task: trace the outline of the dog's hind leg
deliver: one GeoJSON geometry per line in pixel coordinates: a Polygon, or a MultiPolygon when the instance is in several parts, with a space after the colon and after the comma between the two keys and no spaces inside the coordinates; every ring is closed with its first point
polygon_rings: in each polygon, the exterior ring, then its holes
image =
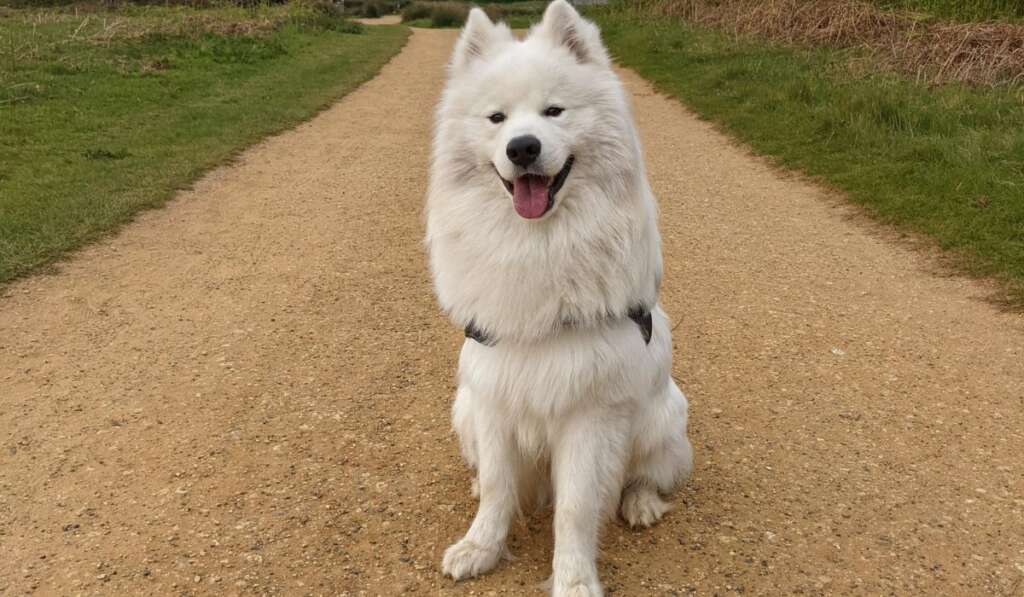
{"type": "Polygon", "coordinates": [[[621,502],[621,515],[630,527],[648,527],[656,523],[672,507],[663,500],[655,487],[645,484],[633,482],[624,489],[621,502]]]}
{"type": "Polygon", "coordinates": [[[678,484],[687,478],[692,470],[692,448],[687,436],[687,400],[674,382],[670,381],[660,396],[652,397],[650,406],[644,409],[634,431],[633,451],[621,502],[621,516],[632,527],[647,527],[657,522],[670,507],[660,496],[672,492],[678,484]]]}
{"type": "Polygon", "coordinates": [[[471,407],[464,403],[465,408],[460,408],[459,399],[469,401],[469,393],[460,389],[455,408],[456,424],[467,460],[476,465],[480,500],[477,513],[465,536],[446,550],[442,562],[442,571],[457,580],[478,576],[491,570],[507,552],[505,543],[512,519],[519,508],[518,495],[523,468],[520,452],[515,445],[512,429],[505,424],[502,415],[476,401],[471,407]],[[466,419],[459,421],[461,415],[466,415],[466,419]],[[487,441],[476,441],[484,437],[487,441]]]}

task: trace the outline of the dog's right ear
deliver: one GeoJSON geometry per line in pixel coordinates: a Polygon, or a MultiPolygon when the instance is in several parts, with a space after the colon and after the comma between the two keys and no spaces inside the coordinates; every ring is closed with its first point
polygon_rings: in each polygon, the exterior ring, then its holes
{"type": "Polygon", "coordinates": [[[474,7],[470,11],[455,48],[450,67],[453,73],[463,72],[474,61],[482,56],[494,46],[501,43],[513,40],[511,32],[504,23],[496,25],[490,21],[485,12],[481,8],[474,7]]]}

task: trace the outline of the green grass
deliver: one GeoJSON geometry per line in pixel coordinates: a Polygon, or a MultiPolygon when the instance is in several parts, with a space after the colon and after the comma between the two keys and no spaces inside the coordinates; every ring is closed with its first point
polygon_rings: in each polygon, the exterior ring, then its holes
{"type": "Polygon", "coordinates": [[[127,7],[119,11],[76,15],[71,11],[5,10],[0,13],[0,283],[9,281],[119,227],[141,209],[158,206],[210,168],[231,158],[242,148],[308,118],[373,75],[403,45],[409,30],[393,27],[357,27],[323,11],[294,7],[207,10],[127,7]]]}
{"type": "Polygon", "coordinates": [[[634,20],[614,9],[592,10],[616,59],[642,74],[664,92],[676,96],[705,117],[785,167],[803,171],[839,189],[884,223],[931,237],[970,272],[994,276],[1005,282],[1011,302],[1024,307],[1024,89],[1018,87],[983,89],[952,85],[932,89],[877,70],[865,74],[852,65],[864,62],[858,53],[773,47],[663,21],[634,20]]]}
{"type": "Polygon", "coordinates": [[[1020,0],[876,0],[876,3],[887,8],[892,8],[922,12],[939,17],[965,21],[1006,20],[1015,20],[1024,18],[1024,3],[1020,0]]]}

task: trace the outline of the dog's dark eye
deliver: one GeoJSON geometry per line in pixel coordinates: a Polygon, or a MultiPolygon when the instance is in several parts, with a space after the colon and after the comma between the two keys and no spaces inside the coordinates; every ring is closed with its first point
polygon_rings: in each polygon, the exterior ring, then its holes
{"type": "Polygon", "coordinates": [[[557,106],[549,106],[544,112],[544,116],[551,117],[556,117],[562,114],[564,110],[564,108],[557,106]]]}
{"type": "Polygon", "coordinates": [[[499,112],[494,113],[487,117],[492,123],[497,124],[502,123],[506,118],[506,114],[499,112]]]}

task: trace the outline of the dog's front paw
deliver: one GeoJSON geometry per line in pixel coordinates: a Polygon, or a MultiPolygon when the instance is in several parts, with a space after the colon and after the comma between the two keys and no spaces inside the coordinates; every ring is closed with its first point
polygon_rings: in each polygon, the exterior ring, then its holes
{"type": "Polygon", "coordinates": [[[600,584],[596,578],[586,581],[579,581],[568,583],[562,583],[554,582],[552,588],[552,597],[602,597],[604,593],[600,584]]]}
{"type": "Polygon", "coordinates": [[[621,511],[622,517],[630,527],[649,527],[658,521],[670,509],[670,505],[663,501],[655,490],[646,486],[638,485],[627,488],[622,496],[621,511]]]}
{"type": "Polygon", "coordinates": [[[487,572],[495,567],[505,552],[504,547],[500,545],[494,546],[483,546],[465,538],[450,546],[445,552],[442,562],[442,570],[444,574],[456,580],[461,580],[478,576],[487,572]]]}
{"type": "Polygon", "coordinates": [[[599,581],[595,563],[586,559],[573,557],[563,558],[555,558],[553,575],[550,581],[550,588],[552,597],[601,597],[605,594],[599,581]]]}

